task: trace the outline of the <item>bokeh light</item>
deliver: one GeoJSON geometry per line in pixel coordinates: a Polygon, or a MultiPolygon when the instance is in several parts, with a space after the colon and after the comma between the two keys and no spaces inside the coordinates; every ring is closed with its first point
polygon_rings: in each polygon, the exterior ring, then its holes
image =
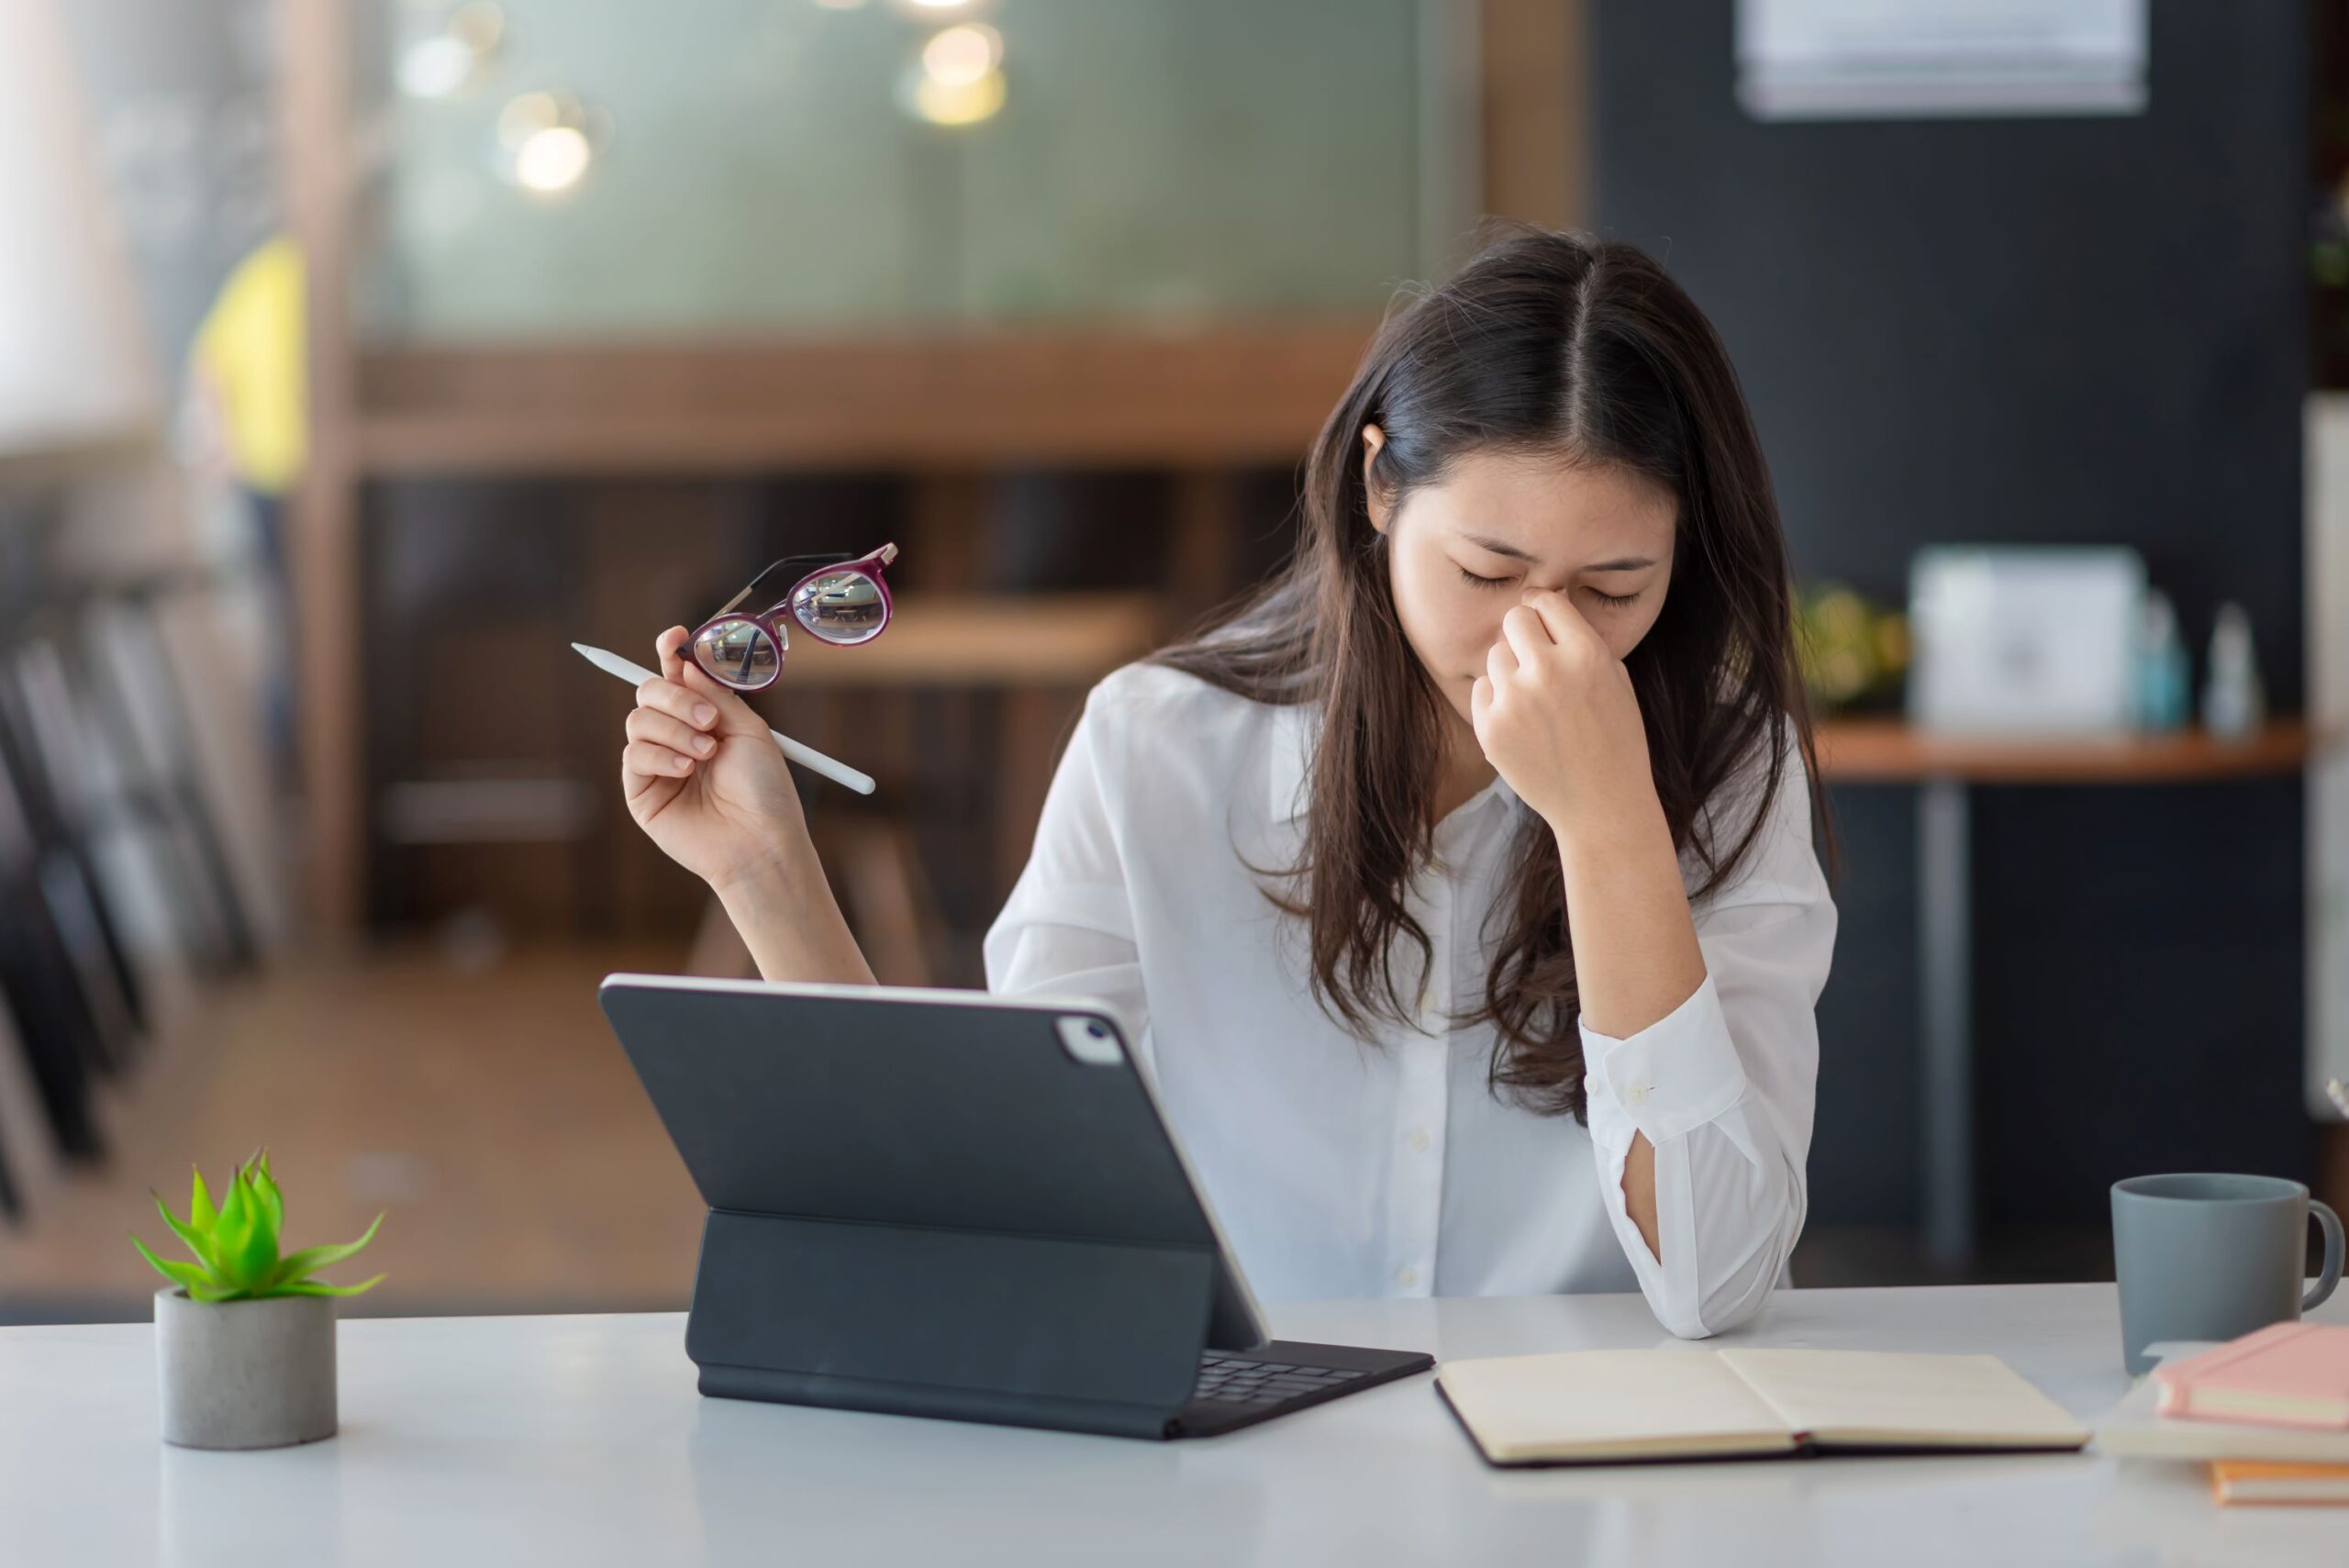
{"type": "Polygon", "coordinates": [[[944,83],[924,72],[918,75],[911,95],[914,110],[920,118],[940,126],[959,127],[973,125],[991,117],[1002,107],[1007,92],[1002,72],[991,70],[974,81],[962,84],[944,83]]]}
{"type": "Polygon", "coordinates": [[[487,73],[507,30],[504,11],[494,0],[472,0],[452,11],[438,29],[410,44],[400,55],[395,74],[402,93],[425,100],[457,96],[477,83],[487,73]]]}
{"type": "Polygon", "coordinates": [[[978,83],[997,67],[1002,59],[1002,39],[996,28],[981,24],[964,24],[943,29],[930,39],[922,50],[921,67],[928,77],[945,88],[967,88],[978,83]]]}
{"type": "Polygon", "coordinates": [[[594,150],[584,131],[573,126],[555,125],[530,133],[515,152],[515,177],[522,186],[535,192],[551,195],[569,191],[584,177],[593,159],[594,150]]]}

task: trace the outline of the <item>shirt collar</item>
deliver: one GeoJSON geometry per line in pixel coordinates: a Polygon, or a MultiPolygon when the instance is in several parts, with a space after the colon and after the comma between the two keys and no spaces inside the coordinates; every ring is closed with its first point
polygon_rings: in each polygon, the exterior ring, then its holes
{"type": "MultiPolygon", "coordinates": [[[[1320,717],[1318,706],[1307,703],[1277,706],[1273,709],[1268,779],[1268,810],[1272,822],[1286,822],[1304,816],[1309,806],[1309,781],[1313,749],[1319,734],[1320,717]]],[[[1497,776],[1444,820],[1449,821],[1481,809],[1490,799],[1498,798],[1515,807],[1522,803],[1505,779],[1497,776]]]]}

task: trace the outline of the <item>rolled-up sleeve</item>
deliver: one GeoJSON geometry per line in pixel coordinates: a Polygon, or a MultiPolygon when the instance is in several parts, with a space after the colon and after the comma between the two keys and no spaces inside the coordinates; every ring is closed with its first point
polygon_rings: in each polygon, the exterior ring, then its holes
{"type": "Polygon", "coordinates": [[[1838,916],[1812,847],[1809,794],[1798,755],[1791,753],[1769,817],[1731,882],[1691,906],[1708,974],[1695,992],[1663,1020],[1621,1040],[1582,1028],[1589,1130],[1612,1225],[1658,1321],[1677,1337],[1700,1338],[1731,1328],[1756,1312],[1781,1279],[1807,1214],[1806,1166],[1814,1111],[1819,1042],[1814,1010],[1829,973],[1838,916]],[[1620,1181],[1635,1132],[1653,1146],[1658,1261],[1629,1214],[1620,1181]]]}
{"type": "Polygon", "coordinates": [[[1128,888],[1110,799],[1111,747],[1097,694],[1080,718],[1048,790],[1029,862],[984,940],[983,956],[987,989],[994,994],[1081,997],[1104,1006],[1121,1020],[1145,1071],[1152,1070],[1149,1019],[1128,888]]]}

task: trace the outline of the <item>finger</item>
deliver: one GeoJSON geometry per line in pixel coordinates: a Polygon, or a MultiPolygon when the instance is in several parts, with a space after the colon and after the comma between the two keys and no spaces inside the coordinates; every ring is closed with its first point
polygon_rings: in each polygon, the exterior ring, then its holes
{"type": "Polygon", "coordinates": [[[1473,682],[1471,696],[1471,710],[1472,727],[1480,733],[1494,698],[1494,685],[1487,676],[1479,676],[1473,682]]]}
{"type": "Polygon", "coordinates": [[[716,708],[714,732],[721,736],[745,735],[764,736],[769,728],[737,692],[710,677],[697,663],[688,661],[681,668],[684,688],[716,708]]]}
{"type": "Polygon", "coordinates": [[[637,689],[639,711],[649,709],[665,714],[697,730],[708,730],[718,723],[718,714],[715,705],[692,692],[680,683],[656,678],[641,683],[637,689]]]}
{"type": "Polygon", "coordinates": [[[1540,589],[1528,591],[1521,606],[1534,611],[1554,642],[1563,647],[1601,641],[1596,630],[1569,596],[1554,589],[1540,589]]]}
{"type": "Polygon", "coordinates": [[[623,751],[624,763],[633,772],[657,778],[681,779],[690,774],[696,765],[695,759],[651,741],[631,740],[623,751]]]}
{"type": "Polygon", "coordinates": [[[1493,689],[1492,695],[1497,696],[1500,689],[1513,679],[1519,669],[1517,658],[1505,639],[1493,644],[1487,652],[1487,673],[1486,677],[1493,689]]]}
{"type": "Polygon", "coordinates": [[[656,640],[656,652],[662,673],[667,680],[677,681],[684,661],[683,651],[692,636],[685,627],[674,626],[662,633],[656,640]]]}
{"type": "Polygon", "coordinates": [[[635,765],[629,755],[629,747],[624,746],[622,753],[623,798],[632,804],[649,794],[665,792],[672,795],[682,787],[682,779],[675,775],[642,773],[635,765]]]}
{"type": "Polygon", "coordinates": [[[710,736],[669,714],[651,707],[640,706],[630,712],[626,722],[626,731],[630,740],[655,743],[683,754],[707,758],[715,752],[717,741],[710,736]]]}
{"type": "Polygon", "coordinates": [[[1520,605],[1508,611],[1502,621],[1502,636],[1521,665],[1533,665],[1539,662],[1549,650],[1555,646],[1541,616],[1526,606],[1520,605]]]}

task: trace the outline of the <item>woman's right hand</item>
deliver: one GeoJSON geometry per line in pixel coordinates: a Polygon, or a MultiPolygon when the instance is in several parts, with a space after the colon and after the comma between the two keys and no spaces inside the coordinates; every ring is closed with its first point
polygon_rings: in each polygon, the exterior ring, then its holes
{"type": "Polygon", "coordinates": [[[736,692],[715,681],[681,652],[690,635],[682,625],[664,631],[655,642],[662,674],[637,688],[638,705],[627,719],[622,776],[625,796],[635,821],[665,853],[721,893],[785,869],[794,854],[807,848],[806,821],[788,764],[766,726],[736,692]]]}

